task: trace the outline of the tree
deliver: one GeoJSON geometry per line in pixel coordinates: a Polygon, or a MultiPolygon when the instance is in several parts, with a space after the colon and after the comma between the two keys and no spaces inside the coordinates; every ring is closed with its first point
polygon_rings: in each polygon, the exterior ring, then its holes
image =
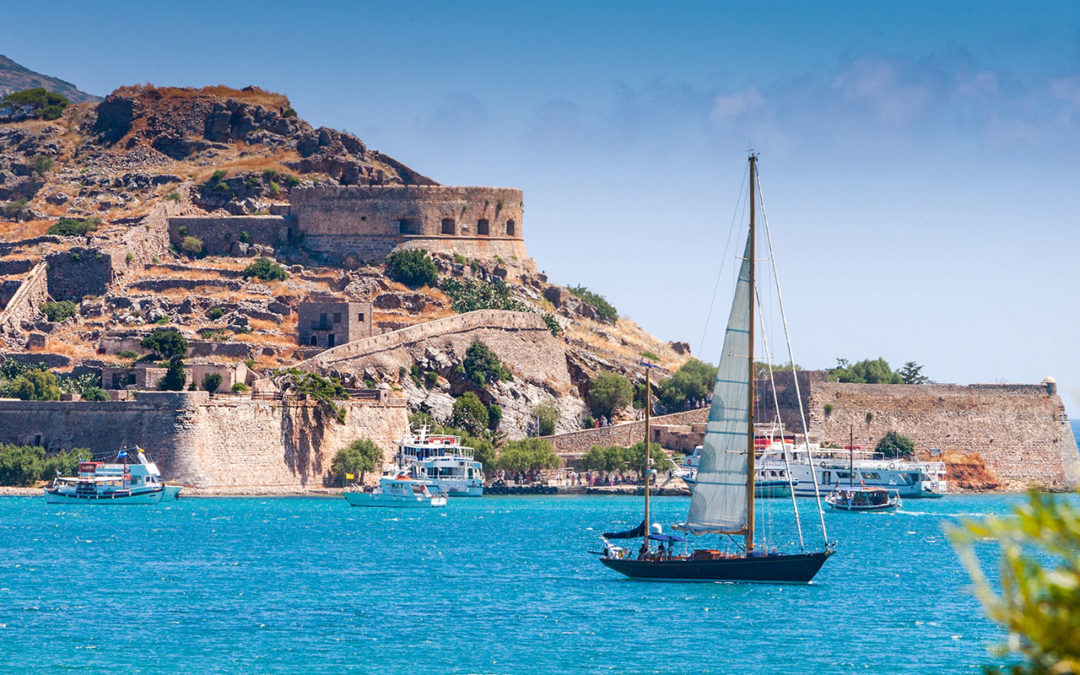
{"type": "Polygon", "coordinates": [[[186,380],[186,374],[184,370],[182,361],[179,357],[175,357],[169,360],[168,368],[165,374],[158,383],[158,389],[162,391],[183,391],[186,380]]]}
{"type": "Polygon", "coordinates": [[[904,384],[922,384],[927,382],[928,378],[920,373],[924,366],[920,365],[913,361],[909,361],[904,364],[904,366],[897,371],[899,376],[904,384]]]}
{"type": "Polygon", "coordinates": [[[109,401],[109,396],[102,387],[93,386],[83,390],[81,394],[82,399],[86,401],[98,402],[109,401]]]}
{"type": "Polygon", "coordinates": [[[48,120],[58,119],[66,107],[70,106],[70,100],[64,95],[48,91],[40,87],[10,93],[0,101],[0,115],[18,118],[32,118],[48,120]]]}
{"type": "Polygon", "coordinates": [[[289,276],[284,267],[266,258],[259,258],[244,269],[242,275],[244,279],[255,277],[263,281],[284,280],[289,276]]]}
{"type": "Polygon", "coordinates": [[[555,469],[561,466],[562,462],[560,457],[556,454],[549,442],[536,438],[528,438],[521,440],[508,442],[502,447],[496,462],[497,468],[511,472],[523,472],[555,469]]]}
{"type": "Polygon", "coordinates": [[[411,288],[418,288],[424,286],[434,287],[438,279],[438,270],[427,251],[422,249],[408,249],[393,251],[386,259],[386,270],[389,277],[411,288]]]}
{"type": "Polygon", "coordinates": [[[511,381],[513,377],[509,370],[504,367],[496,354],[481,341],[475,341],[469,347],[462,365],[468,380],[476,387],[483,387],[487,384],[502,381],[511,381]]]}
{"type": "Polygon", "coordinates": [[[77,306],[73,301],[67,300],[62,301],[48,302],[41,304],[41,310],[46,316],[50,322],[59,322],[77,314],[77,306]]]}
{"type": "Polygon", "coordinates": [[[558,408],[554,403],[542,403],[533,408],[532,414],[537,423],[536,433],[540,436],[546,436],[554,434],[560,415],[558,408]]]}
{"type": "Polygon", "coordinates": [[[1007,630],[1010,639],[998,649],[1002,655],[1019,654],[1028,661],[1009,670],[1015,673],[1074,673],[1080,671],[1080,609],[1080,510],[1067,500],[1031,491],[1026,504],[1015,507],[1012,517],[991,516],[982,521],[969,521],[949,528],[949,535],[962,562],[974,582],[975,590],[989,618],[1007,630]],[[1000,551],[1000,592],[995,591],[983,570],[975,553],[976,546],[988,539],[996,540],[1000,551]]]}
{"type": "Polygon", "coordinates": [[[582,466],[588,470],[595,471],[622,472],[628,467],[627,458],[627,449],[620,446],[607,446],[593,445],[582,458],[582,466]]]}
{"type": "Polygon", "coordinates": [[[593,415],[599,416],[604,415],[610,420],[615,412],[631,404],[633,393],[633,387],[627,378],[612,372],[605,372],[592,379],[589,384],[588,395],[588,403],[593,415]]]}
{"type": "Polygon", "coordinates": [[[60,399],[61,391],[56,375],[46,370],[28,370],[14,379],[10,385],[9,390],[14,397],[24,400],[39,400],[54,401],[60,399]]]}
{"type": "Polygon", "coordinates": [[[887,458],[895,458],[908,457],[914,454],[914,445],[911,440],[895,431],[890,430],[878,443],[874,450],[887,458]]]}
{"type": "Polygon", "coordinates": [[[331,472],[344,484],[347,478],[346,474],[359,474],[361,484],[366,472],[372,472],[381,468],[383,454],[382,449],[369,439],[364,438],[356,440],[336,453],[331,464],[331,472]]]}
{"type": "Polygon", "coordinates": [[[664,412],[673,412],[683,410],[687,400],[704,399],[712,389],[716,375],[717,368],[692,357],[685,363],[669,378],[661,383],[658,397],[660,405],[664,412]]]}
{"type": "Polygon", "coordinates": [[[880,357],[875,360],[866,359],[849,366],[845,359],[837,359],[837,366],[829,370],[829,379],[832,381],[873,384],[898,384],[902,382],[900,375],[892,371],[887,361],[880,357]]]}
{"type": "Polygon", "coordinates": [[[157,328],[150,335],[143,338],[140,344],[143,348],[151,350],[160,358],[164,360],[181,359],[187,355],[188,349],[187,339],[176,329],[157,328]]]}
{"type": "Polygon", "coordinates": [[[202,388],[212,394],[215,393],[220,386],[222,381],[222,376],[218,373],[207,373],[204,377],[202,383],[202,388]]]}
{"type": "Polygon", "coordinates": [[[456,399],[452,408],[452,425],[474,435],[479,435],[488,427],[489,419],[488,409],[474,392],[466,392],[456,399]]]}
{"type": "MultiPolygon", "coordinates": [[[[643,469],[645,457],[645,445],[644,441],[639,441],[629,448],[627,448],[624,455],[629,469],[636,472],[640,475],[643,469]]],[[[652,462],[651,467],[657,471],[665,471],[673,467],[673,463],[658,443],[649,443],[649,455],[652,462]]]]}

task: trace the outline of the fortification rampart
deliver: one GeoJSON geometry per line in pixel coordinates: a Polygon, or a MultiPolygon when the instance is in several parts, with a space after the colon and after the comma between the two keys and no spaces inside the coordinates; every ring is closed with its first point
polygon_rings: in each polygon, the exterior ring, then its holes
{"type": "Polygon", "coordinates": [[[275,248],[287,242],[290,219],[279,215],[265,216],[228,216],[222,217],[200,216],[185,216],[168,218],[168,238],[178,249],[186,236],[197,237],[203,244],[203,251],[210,255],[245,255],[254,244],[275,248]]]}
{"type": "MultiPolygon", "coordinates": [[[[557,453],[566,458],[578,458],[595,445],[608,446],[613,445],[630,446],[644,439],[644,420],[636,421],[542,437],[542,439],[550,442],[557,453]]],[[[659,442],[660,428],[670,425],[690,425],[707,422],[709,408],[700,408],[688,411],[653,417],[651,421],[654,426],[652,442],[659,442]]]]}
{"type": "Polygon", "coordinates": [[[48,284],[47,267],[45,263],[39,263],[30,272],[18,287],[0,312],[0,333],[15,335],[22,334],[24,324],[32,323],[39,313],[39,308],[48,298],[48,284]]]}
{"type": "Polygon", "coordinates": [[[293,490],[322,486],[334,454],[351,441],[364,437],[374,440],[389,458],[408,424],[404,402],[341,401],[347,412],[344,425],[329,419],[316,402],[292,399],[256,400],[241,396],[209,396],[204,392],[139,392],[134,401],[85,402],[0,400],[0,442],[42,445],[50,450],[87,446],[99,457],[115,453],[122,442],[137,443],[149,451],[167,479],[200,488],[293,490]]]}
{"type": "Polygon", "coordinates": [[[856,444],[872,447],[891,429],[913,440],[917,451],[939,450],[943,452],[978,453],[1009,489],[1021,489],[1030,486],[1053,489],[1064,489],[1080,484],[1080,456],[1061,400],[1052,387],[1045,385],[963,385],[940,384],[908,385],[871,385],[829,382],[815,382],[810,395],[811,432],[823,440],[846,444],[850,429],[854,429],[856,444]]]}

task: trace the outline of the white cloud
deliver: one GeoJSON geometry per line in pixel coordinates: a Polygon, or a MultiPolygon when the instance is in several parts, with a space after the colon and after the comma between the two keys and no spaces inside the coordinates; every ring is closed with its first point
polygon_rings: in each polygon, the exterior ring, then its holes
{"type": "Polygon", "coordinates": [[[756,85],[751,84],[738,91],[728,94],[719,94],[714,97],[710,113],[710,120],[715,124],[725,124],[740,116],[753,112],[765,106],[767,100],[756,85]]]}

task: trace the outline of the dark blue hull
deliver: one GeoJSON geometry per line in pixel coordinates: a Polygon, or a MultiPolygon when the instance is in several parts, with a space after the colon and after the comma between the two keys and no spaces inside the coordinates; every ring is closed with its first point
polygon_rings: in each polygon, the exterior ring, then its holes
{"type": "Polygon", "coordinates": [[[634,579],[677,581],[718,581],[784,583],[805,583],[810,582],[833,552],[829,550],[815,553],[706,560],[687,560],[683,559],[655,561],[601,557],[601,562],[610,568],[634,579]]]}

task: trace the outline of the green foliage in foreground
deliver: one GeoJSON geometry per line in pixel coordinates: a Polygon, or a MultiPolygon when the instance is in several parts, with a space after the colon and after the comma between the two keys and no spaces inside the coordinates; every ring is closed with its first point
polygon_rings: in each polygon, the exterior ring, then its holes
{"type": "MultiPolygon", "coordinates": [[[[582,466],[591,471],[623,472],[632,471],[640,475],[644,466],[645,456],[645,446],[644,441],[640,441],[629,448],[620,446],[592,446],[582,459],[582,466]]],[[[649,452],[652,462],[652,468],[658,471],[666,471],[674,465],[658,443],[651,443],[649,452]]]]}
{"type": "Polygon", "coordinates": [[[914,454],[914,445],[911,440],[895,431],[890,430],[878,443],[874,450],[887,458],[894,458],[909,457],[914,454]]]}
{"type": "Polygon", "coordinates": [[[443,280],[438,287],[450,298],[452,308],[457,314],[480,310],[491,309],[514,311],[528,311],[527,307],[521,302],[513,298],[510,286],[500,279],[491,282],[475,279],[460,279],[451,277],[443,280]]]}
{"type": "Polygon", "coordinates": [[[80,219],[67,217],[61,218],[47,230],[47,234],[63,236],[84,236],[88,233],[94,231],[101,223],[101,218],[97,216],[85,219],[80,219]]]}
{"type": "Polygon", "coordinates": [[[1009,640],[996,650],[1003,656],[1020,656],[1026,661],[1009,669],[1015,673],[1080,673],[1080,606],[1080,508],[1066,500],[1032,491],[1026,503],[1014,508],[1013,517],[991,516],[981,521],[969,521],[949,529],[949,535],[963,564],[974,582],[976,592],[989,618],[1008,631],[1009,640]],[[996,541],[999,551],[1000,591],[988,580],[976,555],[976,550],[988,539],[996,541]]]}
{"type": "Polygon", "coordinates": [[[259,258],[244,269],[242,273],[243,278],[255,277],[263,281],[280,280],[285,280],[288,275],[284,267],[266,258],[259,258]]]}
{"type": "Polygon", "coordinates": [[[598,417],[604,415],[610,420],[615,412],[631,404],[634,392],[633,387],[627,378],[612,372],[605,372],[592,379],[589,385],[587,400],[592,414],[598,417]]]}
{"type": "Polygon", "coordinates": [[[336,453],[331,464],[331,473],[344,485],[347,480],[346,474],[358,475],[361,483],[365,474],[379,470],[382,464],[383,452],[373,441],[365,438],[356,440],[336,453]]]}
{"type": "Polygon", "coordinates": [[[609,303],[605,297],[590,290],[586,287],[580,285],[567,287],[567,289],[570,293],[596,309],[598,315],[604,320],[614,323],[618,318],[618,313],[615,307],[609,303]]]}
{"type": "Polygon", "coordinates": [[[51,120],[58,119],[66,108],[70,105],[70,100],[64,95],[49,91],[41,87],[37,87],[8,94],[0,102],[0,110],[15,116],[23,116],[36,119],[51,120]]]}
{"type": "Polygon", "coordinates": [[[692,358],[685,363],[669,378],[661,383],[658,399],[662,412],[668,413],[681,411],[685,409],[686,401],[696,399],[704,399],[712,389],[717,371],[716,367],[705,363],[695,358],[692,358]]]}
{"type": "Polygon", "coordinates": [[[562,464],[562,460],[555,452],[549,442],[535,438],[527,438],[522,440],[506,442],[500,449],[494,468],[500,469],[511,472],[522,472],[558,469],[562,464]]]}
{"type": "Polygon", "coordinates": [[[418,288],[424,286],[434,287],[438,280],[438,270],[427,251],[422,249],[395,250],[386,258],[386,272],[390,278],[412,288],[418,288]]]}
{"type": "Polygon", "coordinates": [[[32,487],[37,480],[51,480],[58,472],[69,476],[75,473],[79,459],[89,459],[91,455],[88,449],[75,449],[60,452],[50,456],[40,446],[21,446],[0,444],[0,486],[32,487]]]}
{"type": "Polygon", "coordinates": [[[46,302],[41,305],[41,309],[50,322],[57,322],[62,321],[76,314],[77,310],[77,305],[73,301],[65,300],[64,301],[46,302]]]}

